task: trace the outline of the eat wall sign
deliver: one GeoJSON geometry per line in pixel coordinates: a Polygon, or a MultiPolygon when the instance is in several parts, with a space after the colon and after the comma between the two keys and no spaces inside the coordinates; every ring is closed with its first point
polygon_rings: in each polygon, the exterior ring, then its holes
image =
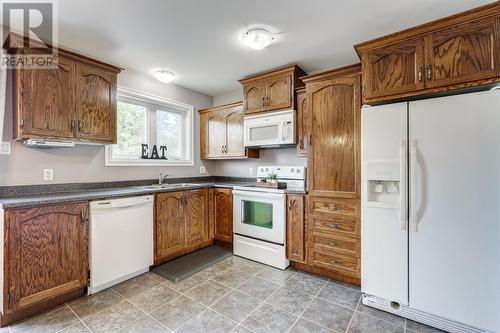
{"type": "Polygon", "coordinates": [[[141,144],[141,159],[153,159],[166,160],[168,159],[165,155],[167,148],[166,146],[159,146],[158,150],[157,145],[153,145],[153,146],[150,152],[149,145],[147,144],[141,144]]]}

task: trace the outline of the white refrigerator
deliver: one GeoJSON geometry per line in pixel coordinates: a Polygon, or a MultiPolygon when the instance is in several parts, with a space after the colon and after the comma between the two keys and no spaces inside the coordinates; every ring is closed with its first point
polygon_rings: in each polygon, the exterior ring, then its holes
{"type": "Polygon", "coordinates": [[[362,108],[362,234],[362,278],[363,304],[384,310],[451,332],[500,332],[500,89],[474,93],[362,108]]]}

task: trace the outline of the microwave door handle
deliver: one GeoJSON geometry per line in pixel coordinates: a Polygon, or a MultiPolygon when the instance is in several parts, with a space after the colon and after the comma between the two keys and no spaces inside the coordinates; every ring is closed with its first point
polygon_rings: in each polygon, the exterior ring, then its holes
{"type": "Polygon", "coordinates": [[[285,133],[285,131],[286,121],[282,121],[281,132],[281,140],[284,141],[286,140],[285,133]]]}

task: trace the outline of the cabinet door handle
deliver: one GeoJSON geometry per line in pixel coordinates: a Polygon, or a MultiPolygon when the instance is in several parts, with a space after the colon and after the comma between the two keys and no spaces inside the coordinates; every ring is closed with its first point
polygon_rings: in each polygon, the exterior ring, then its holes
{"type": "Polygon", "coordinates": [[[313,139],[312,134],[309,134],[309,146],[312,146],[313,142],[313,139]]]}
{"type": "Polygon", "coordinates": [[[423,82],[423,65],[420,65],[418,68],[418,82],[423,82]]]}
{"type": "Polygon", "coordinates": [[[427,68],[427,80],[430,81],[432,80],[433,76],[432,69],[432,65],[428,65],[427,68]]]}
{"type": "Polygon", "coordinates": [[[266,105],[266,99],[264,95],[262,98],[262,106],[265,107],[266,105]]]}
{"type": "Polygon", "coordinates": [[[78,122],[78,132],[81,132],[82,131],[82,127],[81,120],[78,120],[77,124],[78,122]]]}
{"type": "Polygon", "coordinates": [[[70,127],[71,127],[71,131],[74,131],[75,125],[75,121],[73,120],[71,120],[70,127]]]}

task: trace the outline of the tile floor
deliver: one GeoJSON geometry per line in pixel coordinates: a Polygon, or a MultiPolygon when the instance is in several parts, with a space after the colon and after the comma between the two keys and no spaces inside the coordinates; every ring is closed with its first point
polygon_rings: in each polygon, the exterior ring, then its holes
{"type": "Polygon", "coordinates": [[[153,273],[147,273],[96,294],[73,301],[50,312],[0,330],[0,333],[36,332],[45,333],[102,333],[109,332],[152,333],[161,332],[210,333],[214,332],[255,333],[289,332],[300,333],[345,333],[435,333],[440,331],[362,305],[360,301],[361,294],[359,288],[291,269],[283,271],[238,257],[233,256],[193,276],[175,284],[153,273]]]}

